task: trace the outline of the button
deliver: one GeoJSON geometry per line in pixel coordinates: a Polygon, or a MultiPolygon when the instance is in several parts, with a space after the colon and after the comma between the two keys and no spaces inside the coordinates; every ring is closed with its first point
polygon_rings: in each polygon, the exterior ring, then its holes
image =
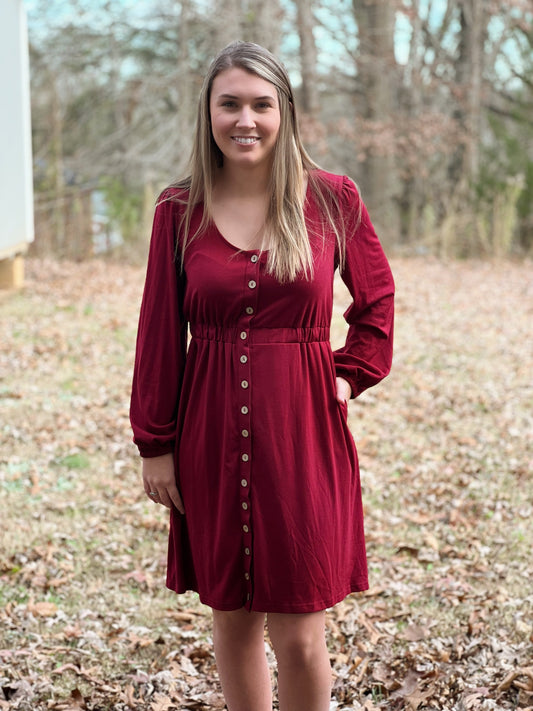
{"type": "Polygon", "coordinates": [[[255,254],[251,256],[251,260],[254,264],[255,263],[258,261],[258,256],[255,254]]]}
{"type": "Polygon", "coordinates": [[[249,433],[247,429],[243,429],[241,432],[242,436],[246,438],[249,436],[249,433]]]}
{"type": "Polygon", "coordinates": [[[249,581],[250,577],[249,573],[245,573],[246,574],[244,576],[247,581],[248,579],[249,581]]]}
{"type": "Polygon", "coordinates": [[[241,478],[241,485],[242,487],[246,487],[248,484],[247,480],[243,478],[242,480],[241,478]]]}
{"type": "Polygon", "coordinates": [[[248,504],[246,502],[242,502],[242,504],[241,505],[243,510],[248,510],[248,504]]]}
{"type": "Polygon", "coordinates": [[[246,355],[241,355],[240,358],[241,363],[245,364],[247,362],[248,358],[246,355]]]}
{"type": "Polygon", "coordinates": [[[243,527],[242,527],[244,532],[247,533],[249,532],[249,527],[245,524],[244,523],[243,527]]]}
{"type": "Polygon", "coordinates": [[[254,280],[250,280],[248,283],[248,285],[250,289],[254,289],[257,285],[256,281],[254,280]]]}
{"type": "Polygon", "coordinates": [[[240,334],[240,338],[243,340],[245,340],[247,338],[247,334],[246,331],[242,331],[240,334]]]}
{"type": "Polygon", "coordinates": [[[241,413],[247,415],[249,411],[247,406],[242,406],[241,409],[241,413]]]}
{"type": "Polygon", "coordinates": [[[249,460],[249,455],[245,453],[243,453],[241,458],[243,462],[248,462],[249,460]]]}
{"type": "Polygon", "coordinates": [[[244,551],[246,555],[250,555],[250,550],[247,546],[244,550],[244,551]]]}
{"type": "Polygon", "coordinates": [[[254,310],[253,307],[249,306],[247,307],[246,308],[246,313],[249,315],[253,314],[254,310]]]}
{"type": "Polygon", "coordinates": [[[249,385],[248,381],[247,380],[243,380],[242,382],[241,380],[241,386],[243,389],[247,389],[249,385]]]}

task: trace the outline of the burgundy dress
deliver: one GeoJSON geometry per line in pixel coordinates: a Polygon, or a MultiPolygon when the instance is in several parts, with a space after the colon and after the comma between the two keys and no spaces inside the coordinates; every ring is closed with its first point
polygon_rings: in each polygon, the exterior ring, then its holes
{"type": "MultiPolygon", "coordinates": [[[[161,202],[156,209],[138,335],[131,407],[134,440],[144,458],[175,452],[176,476],[186,513],[171,512],[167,586],[174,591],[196,590],[204,603],[218,610],[246,609],[266,612],[303,613],[327,609],[351,592],[368,589],[360,481],[356,450],[347,423],[347,407],[336,400],[336,374],[350,382],[354,396],[383,379],[391,365],[394,286],[390,268],[354,184],[347,178],[321,172],[317,175],[336,190],[348,229],[345,265],[341,275],[354,300],[344,315],[349,325],[346,346],[332,353],[329,336],[332,313],[333,279],[338,260],[335,234],[312,238],[315,277],[282,284],[265,272],[266,253],[237,250],[213,226],[187,246],[183,273],[174,257],[181,206],[173,201],[161,202]]],[[[319,219],[319,204],[309,188],[305,208],[309,227],[319,219]]],[[[193,214],[193,231],[201,219],[201,204],[193,214]]]]}

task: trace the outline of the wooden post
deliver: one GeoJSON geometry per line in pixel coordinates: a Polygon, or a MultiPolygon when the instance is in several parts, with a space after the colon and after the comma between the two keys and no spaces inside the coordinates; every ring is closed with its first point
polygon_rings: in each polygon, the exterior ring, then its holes
{"type": "Polygon", "coordinates": [[[0,260],[0,289],[17,289],[23,286],[24,278],[24,260],[21,254],[13,257],[0,260]]]}

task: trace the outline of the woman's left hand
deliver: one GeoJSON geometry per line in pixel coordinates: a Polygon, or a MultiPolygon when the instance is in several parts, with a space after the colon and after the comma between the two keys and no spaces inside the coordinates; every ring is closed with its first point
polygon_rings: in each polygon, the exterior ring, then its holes
{"type": "Polygon", "coordinates": [[[336,376],[336,397],[338,402],[343,403],[347,403],[350,398],[352,394],[352,390],[350,384],[344,378],[336,376]]]}

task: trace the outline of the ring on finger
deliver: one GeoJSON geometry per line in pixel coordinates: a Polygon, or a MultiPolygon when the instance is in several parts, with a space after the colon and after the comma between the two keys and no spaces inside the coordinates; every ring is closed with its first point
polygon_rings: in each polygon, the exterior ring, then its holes
{"type": "Polygon", "coordinates": [[[158,493],[153,491],[151,491],[150,493],[149,491],[149,496],[155,498],[159,497],[158,496],[158,493]]]}

